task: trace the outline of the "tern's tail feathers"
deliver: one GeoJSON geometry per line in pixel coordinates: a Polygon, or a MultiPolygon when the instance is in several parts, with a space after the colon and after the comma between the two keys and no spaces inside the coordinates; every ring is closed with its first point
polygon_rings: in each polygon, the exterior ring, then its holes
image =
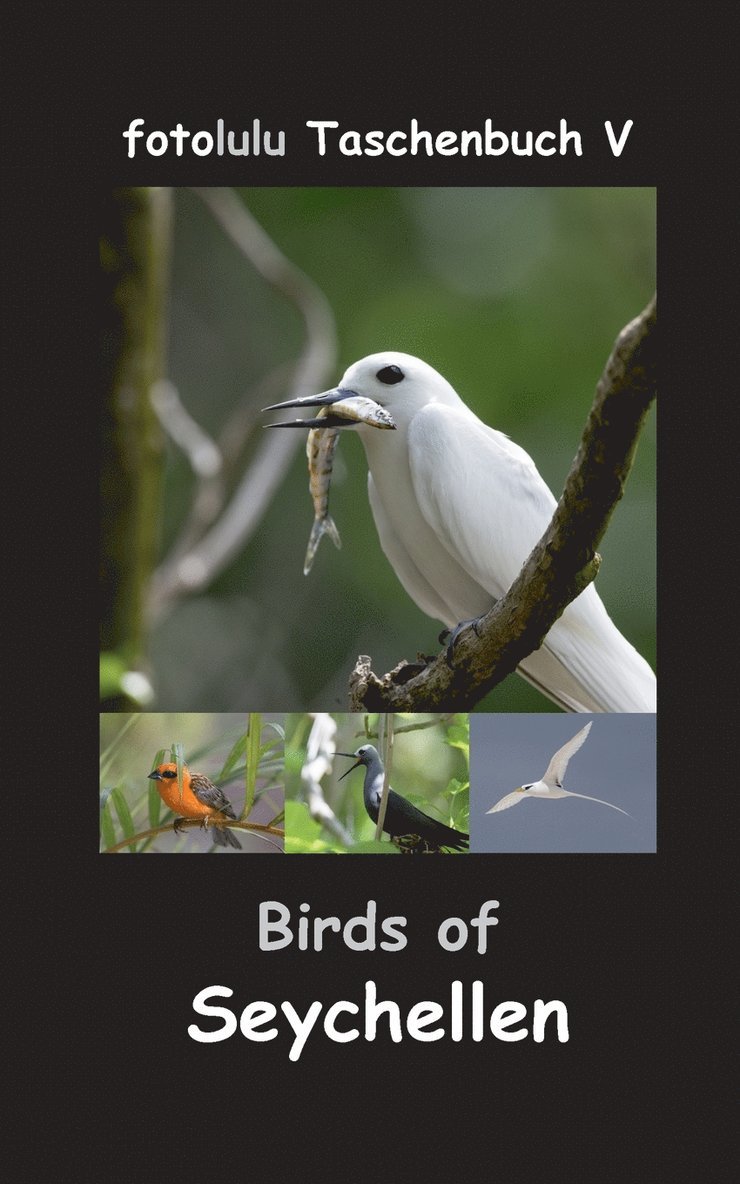
{"type": "Polygon", "coordinates": [[[327,515],[323,518],[316,518],[313,524],[309,540],[304,563],[304,576],[310,572],[320,541],[324,534],[328,534],[337,548],[341,548],[341,540],[338,529],[331,516],[327,515]]]}
{"type": "Polygon", "coordinates": [[[566,610],[550,631],[541,647],[526,658],[517,669],[524,677],[565,710],[590,713],[607,712],[652,713],[656,711],[656,678],[648,663],[621,634],[609,617],[592,584],[566,610]]]}

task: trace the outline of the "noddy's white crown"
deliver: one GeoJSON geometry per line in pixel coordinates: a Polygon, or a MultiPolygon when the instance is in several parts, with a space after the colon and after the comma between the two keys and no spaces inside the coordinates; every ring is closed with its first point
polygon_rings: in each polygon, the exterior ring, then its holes
{"type": "Polygon", "coordinates": [[[453,387],[431,366],[419,358],[401,352],[383,351],[368,356],[354,363],[347,369],[338,386],[373,400],[390,412],[397,424],[408,422],[418,410],[430,403],[437,403],[456,407],[465,406],[453,387]]]}

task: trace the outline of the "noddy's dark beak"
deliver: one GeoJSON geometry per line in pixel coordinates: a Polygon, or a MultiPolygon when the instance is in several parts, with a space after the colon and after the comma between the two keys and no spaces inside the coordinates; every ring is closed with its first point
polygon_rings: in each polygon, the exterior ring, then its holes
{"type": "Polygon", "coordinates": [[[148,775],[148,779],[158,780],[162,780],[162,775],[155,769],[148,775]]]}
{"type": "MultiPolygon", "coordinates": [[[[294,407],[326,407],[344,399],[357,397],[357,392],[342,388],[334,388],[322,393],[286,401],[266,407],[264,411],[275,410],[294,407]]],[[[348,426],[355,426],[354,422],[342,417],[329,415],[318,419],[285,421],[267,425],[267,427],[319,427],[326,428],[348,426]]]]}
{"type": "MultiPolygon", "coordinates": [[[[362,764],[362,760],[357,760],[355,764],[345,771],[338,780],[341,780],[345,777],[356,768],[362,764]]],[[[350,754],[341,752],[337,752],[336,755],[340,755],[349,757],[354,758],[356,754],[350,754]]]]}

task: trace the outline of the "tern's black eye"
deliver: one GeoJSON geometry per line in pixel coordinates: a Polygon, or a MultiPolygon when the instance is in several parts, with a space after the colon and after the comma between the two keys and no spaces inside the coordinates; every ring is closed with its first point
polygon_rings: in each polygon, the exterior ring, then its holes
{"type": "Polygon", "coordinates": [[[398,383],[404,379],[404,374],[400,367],[396,365],[390,365],[383,368],[377,372],[376,376],[378,380],[387,385],[393,385],[398,383]]]}

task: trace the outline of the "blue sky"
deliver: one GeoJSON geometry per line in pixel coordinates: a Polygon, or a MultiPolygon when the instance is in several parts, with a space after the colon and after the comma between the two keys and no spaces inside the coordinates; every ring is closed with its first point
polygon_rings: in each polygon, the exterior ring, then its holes
{"type": "Polygon", "coordinates": [[[471,715],[471,852],[519,853],[588,852],[653,852],[656,848],[656,719],[652,714],[475,714],[471,715]],[[554,752],[586,725],[592,719],[592,728],[582,747],[571,757],[563,784],[566,790],[601,798],[627,811],[632,819],[597,803],[571,798],[556,800],[527,800],[507,810],[487,816],[486,811],[511,790],[541,778],[554,752]]]}

